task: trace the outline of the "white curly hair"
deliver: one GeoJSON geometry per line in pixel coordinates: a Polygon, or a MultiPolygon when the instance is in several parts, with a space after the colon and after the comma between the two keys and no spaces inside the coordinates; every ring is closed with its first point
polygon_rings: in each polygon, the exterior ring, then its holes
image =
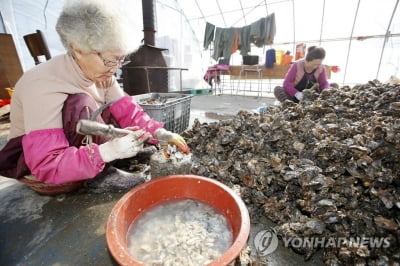
{"type": "Polygon", "coordinates": [[[134,22],[129,19],[132,15],[128,13],[114,1],[104,0],[68,0],[64,6],[56,25],[56,29],[64,46],[69,53],[72,52],[72,45],[84,52],[88,53],[92,51],[104,52],[109,51],[120,51],[125,54],[133,53],[138,47],[136,40],[135,35],[138,34],[132,24],[134,22]]]}

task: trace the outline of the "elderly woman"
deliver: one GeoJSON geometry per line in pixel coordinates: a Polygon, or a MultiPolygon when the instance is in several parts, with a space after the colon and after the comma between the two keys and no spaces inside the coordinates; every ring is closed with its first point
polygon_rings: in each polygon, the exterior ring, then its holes
{"type": "MultiPolygon", "coordinates": [[[[11,126],[8,143],[0,153],[0,174],[22,180],[28,179],[47,184],[73,184],[80,181],[91,179],[110,170],[107,164],[115,160],[133,157],[141,150],[145,141],[158,141],[175,145],[186,153],[190,152],[182,136],[163,129],[163,123],[152,120],[134,100],[131,96],[127,96],[116,81],[114,74],[135,47],[131,25],[121,13],[114,9],[115,4],[111,1],[70,1],[64,7],[56,25],[56,29],[67,52],[35,67],[25,73],[16,84],[11,105],[11,126]],[[81,119],[89,119],[98,108],[109,102],[113,103],[97,117],[97,122],[117,124],[126,130],[127,135],[110,140],[100,137],[94,137],[91,145],[82,145],[84,136],[76,134],[76,124],[81,119]]],[[[143,178],[133,175],[127,177],[134,179],[134,185],[143,182],[143,178]]],[[[125,171],[122,177],[127,178],[125,171]]]]}
{"type": "Polygon", "coordinates": [[[286,74],[282,87],[279,86],[275,87],[274,92],[275,97],[281,102],[288,100],[298,102],[303,99],[303,95],[302,91],[305,89],[309,89],[314,86],[318,86],[319,92],[330,87],[330,85],[327,80],[326,70],[322,62],[325,57],[325,51],[322,47],[312,46],[308,48],[309,49],[305,58],[294,62],[286,74]]]}

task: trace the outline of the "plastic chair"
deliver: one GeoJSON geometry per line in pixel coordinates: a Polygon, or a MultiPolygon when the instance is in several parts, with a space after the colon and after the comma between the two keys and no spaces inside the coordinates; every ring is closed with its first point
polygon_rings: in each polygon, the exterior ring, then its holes
{"type": "Polygon", "coordinates": [[[36,33],[29,34],[24,36],[23,37],[30,53],[31,55],[34,59],[35,65],[37,65],[41,63],[40,57],[44,56],[48,61],[51,57],[46,41],[45,37],[44,36],[40,30],[36,30],[36,33]]]}

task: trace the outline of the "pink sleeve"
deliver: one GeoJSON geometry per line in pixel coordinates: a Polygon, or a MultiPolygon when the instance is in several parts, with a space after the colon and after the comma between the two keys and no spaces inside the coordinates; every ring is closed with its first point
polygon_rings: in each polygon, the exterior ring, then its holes
{"type": "Polygon", "coordinates": [[[35,130],[23,137],[22,144],[26,163],[30,170],[37,180],[46,183],[59,184],[93,178],[104,169],[105,164],[99,153],[97,144],[92,144],[92,154],[90,154],[88,146],[82,146],[78,148],[70,146],[64,134],[63,129],[46,129],[44,130],[35,130]]]}
{"type": "Polygon", "coordinates": [[[154,136],[154,132],[158,129],[163,127],[164,124],[160,122],[154,120],[144,111],[140,105],[136,103],[133,97],[129,96],[125,96],[118,100],[110,106],[110,111],[113,116],[117,121],[122,128],[125,128],[131,126],[137,126],[147,131],[154,136]]]}
{"type": "Polygon", "coordinates": [[[286,92],[292,97],[294,97],[294,96],[298,91],[294,86],[294,84],[296,76],[297,71],[297,67],[296,63],[293,63],[288,71],[285,76],[284,83],[283,81],[283,86],[286,92]]]}
{"type": "Polygon", "coordinates": [[[322,67],[322,71],[319,76],[318,78],[318,82],[320,87],[320,91],[321,91],[330,87],[330,85],[327,79],[326,71],[325,67],[322,67]]]}

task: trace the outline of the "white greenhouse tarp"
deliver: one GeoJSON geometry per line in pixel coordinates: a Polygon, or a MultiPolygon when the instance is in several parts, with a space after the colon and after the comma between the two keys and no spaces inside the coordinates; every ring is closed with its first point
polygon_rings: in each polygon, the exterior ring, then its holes
{"type": "MultiPolygon", "coordinates": [[[[320,45],[326,49],[327,54],[324,64],[337,65],[342,71],[332,74],[331,80],[340,84],[364,83],[375,78],[385,82],[391,75],[400,76],[399,64],[400,60],[400,8],[397,0],[383,0],[379,1],[365,0],[166,0],[155,0],[156,26],[156,46],[169,49],[164,54],[168,65],[175,67],[184,67],[190,70],[183,72],[183,88],[203,88],[208,86],[202,78],[208,66],[216,63],[211,57],[212,51],[202,49],[206,22],[212,23],[217,27],[225,28],[246,26],[274,12],[276,23],[276,33],[273,44],[259,48],[251,47],[251,54],[260,55],[260,63],[264,64],[265,52],[270,48],[294,52],[294,48],[297,43],[305,42],[307,46],[320,45]]],[[[45,34],[52,56],[65,52],[54,29],[56,20],[64,2],[63,0],[38,0],[34,1],[24,0],[0,0],[0,12],[6,32],[13,34],[24,70],[34,67],[34,63],[23,41],[23,36],[39,29],[45,34]]],[[[137,42],[139,47],[143,38],[143,30],[141,0],[119,0],[130,12],[135,19],[135,27],[137,31],[137,42]]],[[[170,86],[171,90],[179,89],[179,73],[171,73],[170,86]]],[[[241,54],[237,51],[232,55],[230,63],[236,65],[241,64],[241,54]]]]}

